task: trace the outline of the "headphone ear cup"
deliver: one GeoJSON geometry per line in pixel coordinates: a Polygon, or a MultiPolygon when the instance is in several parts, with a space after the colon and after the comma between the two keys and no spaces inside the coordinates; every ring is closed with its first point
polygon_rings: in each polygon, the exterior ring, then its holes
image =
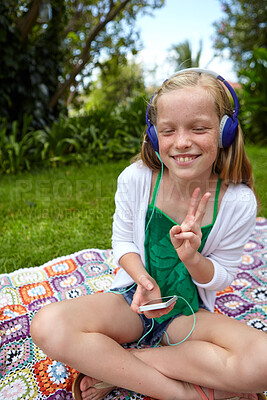
{"type": "Polygon", "coordinates": [[[147,127],[147,133],[153,148],[156,152],[159,152],[159,146],[158,142],[157,131],[155,126],[149,123],[147,127]]]}
{"type": "Polygon", "coordinates": [[[227,115],[224,115],[221,120],[219,130],[219,148],[226,148],[230,146],[233,142],[238,129],[238,121],[233,119],[227,115]]]}

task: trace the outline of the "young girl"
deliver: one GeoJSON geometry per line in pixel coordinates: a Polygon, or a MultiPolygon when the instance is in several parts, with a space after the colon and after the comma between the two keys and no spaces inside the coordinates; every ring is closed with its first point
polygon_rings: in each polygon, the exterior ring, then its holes
{"type": "Polygon", "coordinates": [[[213,313],[216,292],[225,289],[233,280],[241,260],[242,250],[254,227],[257,206],[254,194],[251,167],[245,154],[241,130],[237,125],[238,101],[231,86],[213,72],[195,69],[181,71],[164,83],[152,98],[147,111],[147,133],[142,147],[141,158],[123,171],[118,180],[112,242],[115,256],[121,268],[114,281],[113,291],[55,303],[42,308],[33,319],[31,330],[33,340],[48,356],[82,371],[75,383],[73,392],[75,399],[101,400],[116,386],[122,387],[161,400],[225,399],[235,397],[242,399],[256,399],[262,396],[254,394],[266,390],[267,376],[267,335],[231,318],[213,313]],[[141,313],[139,307],[150,300],[169,295],[178,295],[177,301],[168,308],[141,313]],[[127,350],[120,344],[138,341],[151,347],[127,350]],[[234,101],[234,112],[223,85],[229,89],[234,101]]]}

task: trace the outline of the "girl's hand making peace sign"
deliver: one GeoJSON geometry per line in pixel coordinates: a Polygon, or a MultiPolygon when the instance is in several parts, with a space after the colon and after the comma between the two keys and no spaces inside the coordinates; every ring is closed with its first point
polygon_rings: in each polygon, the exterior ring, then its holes
{"type": "Polygon", "coordinates": [[[187,214],[184,220],[181,225],[174,225],[170,231],[170,237],[173,245],[176,250],[178,255],[180,259],[185,265],[189,263],[194,261],[194,258],[201,243],[202,234],[201,229],[201,224],[206,211],[207,206],[211,193],[206,192],[199,202],[200,189],[196,188],[193,193],[191,199],[187,214]]]}

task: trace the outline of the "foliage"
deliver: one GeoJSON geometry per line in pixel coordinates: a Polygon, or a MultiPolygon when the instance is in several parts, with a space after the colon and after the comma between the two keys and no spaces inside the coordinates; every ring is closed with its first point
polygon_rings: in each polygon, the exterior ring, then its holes
{"type": "Polygon", "coordinates": [[[177,71],[184,68],[188,68],[199,67],[199,63],[202,50],[202,42],[200,41],[199,49],[195,57],[193,57],[192,50],[190,43],[187,39],[183,42],[175,45],[172,45],[170,49],[169,49],[171,53],[169,57],[168,58],[170,62],[174,65],[175,69],[175,71],[177,71]]]}
{"type": "Polygon", "coordinates": [[[115,108],[103,103],[102,107],[98,107],[81,116],[75,116],[68,119],[62,118],[59,122],[55,122],[50,130],[48,127],[43,133],[43,142],[46,146],[46,153],[48,157],[44,158],[45,164],[68,162],[72,160],[81,163],[88,162],[93,163],[130,157],[139,152],[144,125],[145,118],[144,114],[145,110],[145,103],[143,97],[139,97],[134,100],[129,101],[126,105],[119,105],[115,108]]]}
{"type": "Polygon", "coordinates": [[[72,0],[65,0],[67,5],[68,21],[65,31],[66,35],[64,39],[68,50],[68,55],[59,89],[51,100],[52,106],[57,100],[58,96],[61,96],[63,92],[71,87],[71,90],[81,90],[90,79],[92,72],[97,66],[101,68],[101,60],[111,58],[115,55],[125,55],[131,52],[135,55],[140,47],[139,34],[135,27],[136,16],[140,13],[147,13],[154,9],[163,7],[165,0],[100,0],[86,0],[73,2],[72,0]]]}
{"type": "Polygon", "coordinates": [[[21,132],[20,131],[18,121],[13,121],[11,127],[11,131],[9,135],[7,135],[7,121],[4,117],[0,123],[0,171],[7,173],[14,173],[24,169],[30,169],[31,159],[32,161],[33,143],[34,141],[32,132],[28,131],[29,125],[31,121],[31,117],[28,117],[25,113],[24,117],[21,132]]]}
{"type": "Polygon", "coordinates": [[[252,56],[249,61],[250,61],[249,68],[240,71],[240,77],[243,82],[240,103],[240,115],[239,117],[247,137],[252,143],[266,145],[267,143],[267,135],[266,131],[267,123],[267,49],[264,48],[254,49],[252,56]]]}
{"type": "Polygon", "coordinates": [[[114,56],[102,63],[101,69],[95,82],[93,82],[90,88],[89,95],[83,96],[85,100],[85,105],[81,111],[90,110],[98,107],[102,108],[104,104],[110,107],[117,107],[118,104],[125,105],[132,99],[142,96],[145,96],[145,86],[142,67],[133,60],[129,62],[126,57],[118,56],[114,56]]]}
{"type": "Polygon", "coordinates": [[[45,24],[38,22],[38,12],[43,0],[0,0],[0,46],[1,58],[0,81],[0,102],[1,116],[8,120],[7,133],[11,131],[12,121],[17,121],[20,128],[22,126],[24,114],[32,115],[32,129],[38,129],[50,125],[62,112],[66,112],[65,106],[70,93],[72,98],[76,90],[80,90],[86,82],[90,84],[92,72],[97,66],[101,66],[101,61],[110,57],[115,54],[124,55],[131,51],[135,53],[138,49],[139,44],[135,24],[136,15],[141,12],[148,12],[163,5],[165,0],[76,0],[49,0],[52,8],[52,19],[45,24]]]}
{"type": "Polygon", "coordinates": [[[239,117],[242,123],[247,138],[253,143],[259,143],[266,144],[266,133],[267,119],[266,115],[267,93],[267,61],[266,54],[267,32],[267,0],[220,0],[225,16],[222,20],[215,23],[217,34],[214,44],[219,54],[226,49],[230,52],[230,58],[234,61],[234,65],[243,86],[240,96],[241,109],[239,117]]]}
{"type": "Polygon", "coordinates": [[[5,117],[8,123],[6,133],[12,133],[12,121],[17,121],[19,131],[23,124],[24,114],[32,115],[32,128],[43,127],[51,122],[59,115],[60,103],[53,110],[48,107],[49,98],[53,94],[58,82],[58,76],[61,72],[63,57],[60,35],[64,26],[64,0],[51,0],[53,7],[53,24],[50,24],[45,28],[40,25],[36,25],[29,36],[23,40],[21,28],[18,19],[22,25],[23,17],[23,5],[26,6],[26,1],[3,0],[0,4],[0,46],[1,58],[0,81],[0,101],[1,117],[5,117]],[[17,14],[22,12],[22,16],[17,14]]]}
{"type": "Polygon", "coordinates": [[[0,170],[3,174],[14,173],[35,167],[47,166],[57,166],[73,162],[81,164],[88,163],[106,162],[110,160],[126,159],[133,156],[140,150],[142,134],[144,130],[145,112],[145,102],[143,97],[138,97],[134,100],[129,100],[126,104],[122,104],[115,107],[109,107],[105,104],[82,115],[69,118],[63,116],[50,127],[34,131],[28,131],[29,118],[25,118],[24,127],[19,136],[18,124],[13,122],[12,134],[6,135],[7,124],[5,119],[0,126],[0,170]]]}
{"type": "Polygon", "coordinates": [[[214,24],[216,31],[216,36],[214,42],[214,46],[218,51],[219,57],[224,49],[229,49],[230,57],[234,62],[237,71],[248,67],[252,56],[252,52],[254,48],[266,47],[267,39],[267,0],[220,0],[225,16],[219,21],[214,24]]]}

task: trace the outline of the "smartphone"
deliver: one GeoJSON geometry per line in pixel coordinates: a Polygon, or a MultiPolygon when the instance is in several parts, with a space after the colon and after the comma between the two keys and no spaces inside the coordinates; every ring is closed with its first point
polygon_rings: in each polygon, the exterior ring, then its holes
{"type": "Polygon", "coordinates": [[[173,296],[168,296],[152,300],[146,303],[139,307],[139,311],[142,312],[153,310],[161,309],[166,308],[175,302],[176,302],[177,298],[177,296],[175,295],[173,296]]]}

